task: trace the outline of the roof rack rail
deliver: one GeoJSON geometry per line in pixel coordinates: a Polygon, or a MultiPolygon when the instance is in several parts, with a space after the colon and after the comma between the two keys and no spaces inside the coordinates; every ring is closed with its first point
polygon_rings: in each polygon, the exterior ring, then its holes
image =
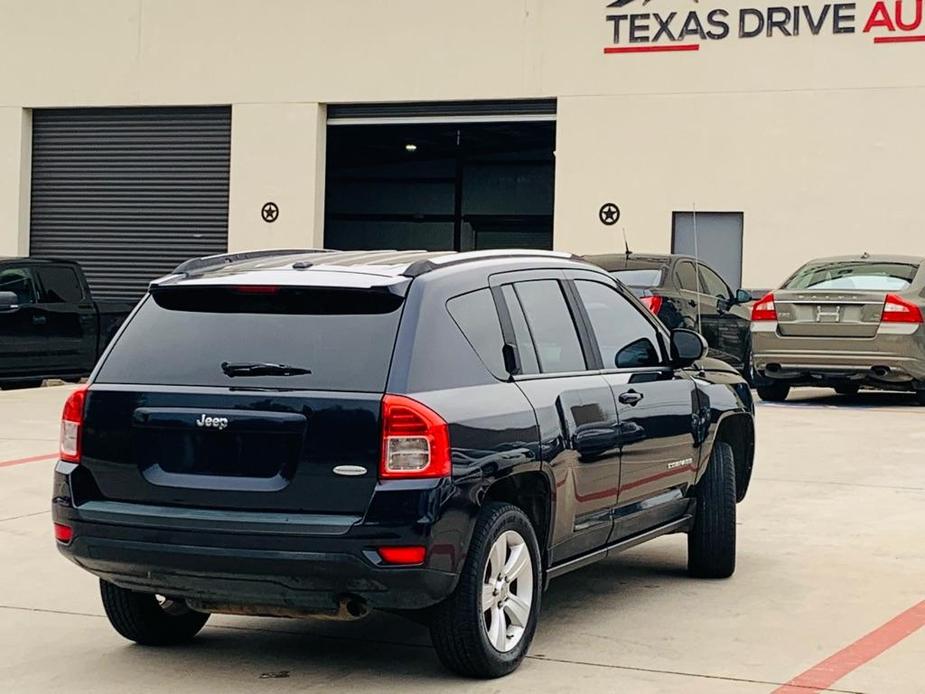
{"type": "Polygon", "coordinates": [[[190,259],[177,266],[171,274],[187,274],[209,268],[214,268],[242,261],[291,255],[322,253],[332,252],[326,249],[273,249],[267,250],[253,251],[214,255],[190,259]]]}
{"type": "Polygon", "coordinates": [[[497,250],[477,251],[454,254],[449,254],[435,258],[419,260],[411,263],[401,275],[411,278],[414,278],[438,269],[481,260],[521,258],[551,258],[565,260],[583,260],[580,256],[565,252],[519,249],[512,249],[508,250],[497,250]]]}

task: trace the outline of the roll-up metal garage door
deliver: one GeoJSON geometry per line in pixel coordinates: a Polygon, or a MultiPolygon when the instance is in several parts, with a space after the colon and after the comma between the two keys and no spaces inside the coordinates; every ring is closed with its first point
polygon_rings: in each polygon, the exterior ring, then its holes
{"type": "Polygon", "coordinates": [[[119,108],[35,110],[33,116],[32,183],[30,249],[32,256],[68,258],[81,263],[96,296],[103,298],[138,299],[150,281],[165,274],[190,257],[227,252],[231,117],[230,107],[184,108],[119,108]]]}

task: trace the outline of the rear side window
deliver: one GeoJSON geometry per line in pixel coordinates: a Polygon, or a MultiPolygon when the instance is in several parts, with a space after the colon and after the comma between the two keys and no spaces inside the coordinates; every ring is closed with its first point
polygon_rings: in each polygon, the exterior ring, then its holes
{"type": "Polygon", "coordinates": [[[166,289],[146,298],[103,364],[96,380],[101,383],[310,389],[365,392],[382,392],[385,388],[401,312],[402,298],[383,291],[255,288],[246,293],[224,288],[166,289]],[[288,375],[265,373],[265,364],[292,367],[299,372],[288,375]],[[246,365],[256,366],[248,375],[246,365]]]}
{"type": "Polygon", "coordinates": [[[811,264],[803,267],[786,283],[785,289],[897,291],[903,291],[910,286],[918,271],[918,265],[895,263],[853,262],[834,262],[811,264]]]}
{"type": "Polygon", "coordinates": [[[515,283],[514,287],[521,304],[538,359],[540,369],[542,373],[559,373],[583,371],[587,368],[577,331],[560,284],[553,279],[515,283]]]}
{"type": "Polygon", "coordinates": [[[26,268],[10,268],[0,270],[0,291],[15,293],[18,304],[30,304],[35,302],[36,298],[36,294],[32,272],[26,268]]]}
{"type": "Polygon", "coordinates": [[[71,267],[41,267],[37,270],[41,287],[39,303],[80,303],[83,299],[83,290],[76,272],[71,267]]]}
{"type": "Polygon", "coordinates": [[[658,346],[657,331],[630,302],[612,288],[599,283],[579,280],[575,284],[592,326],[605,369],[620,368],[637,368],[657,366],[661,363],[658,346]]]}
{"type": "Polygon", "coordinates": [[[633,270],[614,271],[610,273],[613,277],[629,287],[640,288],[652,288],[660,285],[662,278],[662,269],[637,269],[633,270]]]}
{"type": "Polygon", "coordinates": [[[496,377],[502,379],[506,377],[503,355],[503,338],[497,312],[491,292],[487,288],[449,300],[447,307],[449,313],[489,371],[496,377]]]}
{"type": "Polygon", "coordinates": [[[687,262],[677,264],[676,275],[679,287],[685,290],[696,292],[700,291],[696,273],[693,263],[687,262]]]}

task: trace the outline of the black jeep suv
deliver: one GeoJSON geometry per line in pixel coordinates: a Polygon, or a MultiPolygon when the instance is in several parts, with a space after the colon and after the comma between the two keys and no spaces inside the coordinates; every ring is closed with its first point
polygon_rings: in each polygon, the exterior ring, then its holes
{"type": "Polygon", "coordinates": [[[429,621],[436,652],[449,668],[466,675],[494,678],[516,669],[534,637],[543,589],[550,579],[666,533],[687,532],[691,575],[727,578],[735,568],[735,510],[748,488],[754,453],[753,406],[749,389],[733,368],[704,357],[705,343],[698,334],[680,329],[669,335],[633,294],[602,270],[566,254],[509,251],[474,253],[276,251],[197,259],[154,283],[101,360],[87,386],[72,393],[64,410],[52,509],[58,546],[68,558],[100,578],[104,610],[118,633],[143,645],[173,644],[193,638],[212,613],[360,618],[371,608],[410,612],[429,621]]]}

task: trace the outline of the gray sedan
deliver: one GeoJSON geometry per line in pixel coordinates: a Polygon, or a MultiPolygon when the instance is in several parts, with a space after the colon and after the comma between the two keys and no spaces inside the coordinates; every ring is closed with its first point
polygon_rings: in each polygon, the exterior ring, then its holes
{"type": "Polygon", "coordinates": [[[801,267],[781,287],[759,301],[753,308],[751,328],[755,368],[762,382],[758,390],[760,398],[770,401],[784,401],[794,386],[830,386],[841,394],[855,394],[861,386],[887,390],[914,391],[922,405],[925,401],[925,258],[902,256],[864,256],[816,259],[801,267]]]}

